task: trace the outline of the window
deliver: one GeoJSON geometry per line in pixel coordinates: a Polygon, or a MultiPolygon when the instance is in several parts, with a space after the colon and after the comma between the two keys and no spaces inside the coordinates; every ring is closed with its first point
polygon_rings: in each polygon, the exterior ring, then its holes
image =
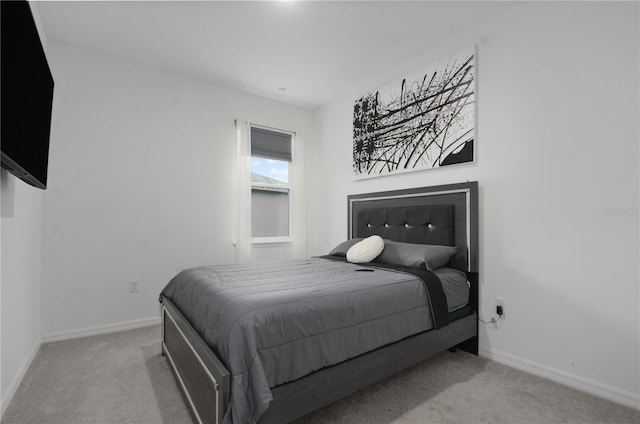
{"type": "Polygon", "coordinates": [[[283,241],[290,241],[290,230],[291,202],[290,167],[292,159],[292,134],[251,126],[251,221],[252,237],[256,242],[283,241]]]}

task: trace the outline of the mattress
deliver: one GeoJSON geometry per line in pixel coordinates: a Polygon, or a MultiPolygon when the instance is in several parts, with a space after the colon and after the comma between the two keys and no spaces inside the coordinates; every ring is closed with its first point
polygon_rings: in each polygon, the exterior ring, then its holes
{"type": "Polygon", "coordinates": [[[231,398],[223,423],[254,423],[266,411],[272,398],[270,388],[302,377],[316,370],[327,367],[432,328],[438,324],[438,314],[433,312],[450,306],[444,297],[446,290],[460,297],[460,284],[453,271],[440,271],[442,282],[458,281],[455,289],[446,289],[428,278],[420,277],[406,271],[365,266],[320,258],[300,260],[191,268],[180,273],[167,284],[161,295],[170,298],[231,373],[231,398]]]}

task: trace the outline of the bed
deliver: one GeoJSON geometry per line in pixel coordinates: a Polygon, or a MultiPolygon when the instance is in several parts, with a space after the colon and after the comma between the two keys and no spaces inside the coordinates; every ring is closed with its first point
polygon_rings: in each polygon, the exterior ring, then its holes
{"type": "Polygon", "coordinates": [[[261,424],[290,422],[447,349],[458,348],[477,354],[478,344],[477,300],[478,296],[478,182],[352,195],[347,198],[348,220],[347,241],[325,256],[293,261],[195,268],[183,271],[171,280],[160,296],[162,307],[162,349],[196,421],[200,423],[257,422],[261,424]],[[344,254],[356,241],[378,237],[385,240],[383,253],[370,263],[355,264],[345,261],[344,254]],[[404,252],[417,250],[449,249],[446,264],[415,266],[404,252]],[[400,263],[395,263],[397,252],[401,252],[400,263]]]}

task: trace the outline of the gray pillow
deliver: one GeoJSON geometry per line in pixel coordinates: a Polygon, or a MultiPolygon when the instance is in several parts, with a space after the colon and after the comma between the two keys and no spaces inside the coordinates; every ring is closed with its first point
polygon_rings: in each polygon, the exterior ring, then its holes
{"type": "Polygon", "coordinates": [[[329,253],[329,255],[342,256],[346,256],[347,251],[355,244],[364,239],[362,238],[352,238],[341,243],[332,249],[329,253]]]}
{"type": "Polygon", "coordinates": [[[390,241],[386,240],[384,249],[381,254],[375,261],[398,265],[422,268],[432,271],[442,267],[448,263],[451,258],[457,251],[457,247],[438,245],[428,245],[398,242],[390,241]]]}

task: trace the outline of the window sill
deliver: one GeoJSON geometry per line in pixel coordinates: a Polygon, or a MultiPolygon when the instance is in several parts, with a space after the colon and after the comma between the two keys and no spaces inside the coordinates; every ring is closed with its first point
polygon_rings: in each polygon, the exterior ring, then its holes
{"type": "Polygon", "coordinates": [[[294,243],[291,237],[257,237],[252,239],[252,245],[255,247],[273,247],[290,246],[294,243]]]}

